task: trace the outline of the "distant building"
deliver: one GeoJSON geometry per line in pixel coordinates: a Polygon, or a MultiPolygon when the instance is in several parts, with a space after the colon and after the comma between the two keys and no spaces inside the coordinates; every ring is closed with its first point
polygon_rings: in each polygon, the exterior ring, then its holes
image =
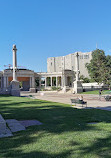
{"type": "MultiPolygon", "coordinates": [[[[65,56],[55,57],[51,57],[47,59],[47,72],[49,73],[58,72],[62,72],[62,70],[68,70],[75,71],[76,67],[76,61],[75,63],[76,57],[76,52],[65,56]]],[[[80,75],[84,75],[85,77],[89,77],[88,72],[85,66],[86,63],[89,63],[92,57],[92,52],[88,52],[82,53],[83,52],[78,52],[79,56],[79,65],[80,75]]]]}
{"type": "MultiPolygon", "coordinates": [[[[59,87],[64,90],[73,88],[74,86],[75,75],[76,65],[77,67],[76,60],[76,56],[77,52],[64,56],[56,57],[51,57],[47,59],[47,72],[35,72],[31,70],[25,69],[18,69],[17,72],[17,79],[20,83],[21,90],[26,91],[31,91],[33,88],[33,93],[34,91],[35,93],[34,88],[40,90],[43,85],[45,89],[49,89],[52,87],[59,87]],[[35,81],[36,79],[36,83],[35,81]]],[[[10,83],[12,80],[13,73],[13,69],[9,68],[2,71],[0,71],[0,93],[8,93],[9,90],[10,92],[10,83]]],[[[78,52],[79,56],[79,65],[80,75],[84,75],[85,77],[89,77],[88,72],[85,66],[86,63],[89,63],[92,57],[92,55],[91,57],[92,52],[88,52],[82,53],[83,52],[78,52]]]]}

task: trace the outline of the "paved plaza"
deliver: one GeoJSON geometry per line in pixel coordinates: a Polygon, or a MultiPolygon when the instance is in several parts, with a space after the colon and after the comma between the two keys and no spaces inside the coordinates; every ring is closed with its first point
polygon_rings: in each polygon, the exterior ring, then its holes
{"type": "MultiPolygon", "coordinates": [[[[42,92],[42,91],[37,93],[21,92],[21,96],[27,96],[25,97],[34,96],[31,98],[36,99],[45,100],[50,101],[62,103],[69,104],[71,105],[71,103],[70,99],[74,98],[75,99],[80,96],[82,95],[80,94],[72,94],[66,93],[62,94],[64,93],[54,92],[42,92]]],[[[105,101],[104,96],[101,97],[101,100],[99,100],[99,95],[89,94],[82,94],[83,98],[84,101],[88,101],[87,102],[87,108],[95,108],[105,110],[111,111],[111,101],[105,101]]],[[[82,107],[82,106],[78,104],[77,106],[76,104],[76,108],[86,108],[86,107],[82,107]]]]}

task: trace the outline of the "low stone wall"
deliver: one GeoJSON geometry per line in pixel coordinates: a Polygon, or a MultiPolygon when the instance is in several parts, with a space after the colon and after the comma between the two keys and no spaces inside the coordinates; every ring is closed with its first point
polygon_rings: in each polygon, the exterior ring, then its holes
{"type": "Polygon", "coordinates": [[[108,86],[83,86],[83,92],[91,91],[103,89],[101,90],[108,90],[108,86]]]}
{"type": "Polygon", "coordinates": [[[8,91],[0,91],[0,95],[6,95],[4,94],[9,95],[10,95],[10,92],[8,91]]]}

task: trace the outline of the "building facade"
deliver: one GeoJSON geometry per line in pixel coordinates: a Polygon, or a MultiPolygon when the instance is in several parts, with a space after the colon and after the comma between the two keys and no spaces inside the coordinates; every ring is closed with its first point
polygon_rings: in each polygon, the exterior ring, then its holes
{"type": "MultiPolygon", "coordinates": [[[[20,88],[25,91],[29,91],[31,87],[32,88],[35,88],[35,75],[34,71],[26,69],[18,69],[17,72],[17,79],[20,83],[21,84],[22,82],[22,85],[20,85],[20,88]]],[[[7,91],[7,94],[10,90],[10,82],[12,81],[13,77],[13,69],[6,69],[0,72],[0,93],[6,93],[7,91]]]]}
{"type": "MultiPolygon", "coordinates": [[[[47,72],[41,73],[39,72],[35,72],[31,70],[25,69],[17,69],[17,79],[20,83],[20,86],[21,90],[26,91],[28,91],[35,92],[37,88],[39,90],[44,87],[46,89],[51,89],[51,87],[60,87],[60,88],[65,90],[70,89],[74,87],[75,75],[76,67],[77,69],[76,56],[77,52],[64,56],[56,57],[52,57],[47,59],[47,72]]],[[[9,68],[2,71],[0,71],[0,93],[4,94],[9,92],[10,90],[10,83],[12,80],[13,73],[13,69],[9,68]]],[[[85,66],[86,63],[89,63],[92,57],[92,55],[91,57],[92,52],[85,52],[87,53],[78,52],[79,56],[79,65],[80,75],[84,75],[85,77],[89,77],[88,72],[85,66]]]]}
{"type": "MultiPolygon", "coordinates": [[[[77,66],[76,60],[76,56],[77,52],[64,56],[56,57],[51,57],[47,59],[47,72],[49,73],[58,72],[62,72],[62,70],[70,70],[75,71],[76,69],[76,64],[77,66]]],[[[85,77],[89,77],[88,72],[85,66],[86,63],[89,63],[92,58],[92,52],[88,52],[82,53],[83,52],[78,52],[79,56],[79,65],[80,75],[84,75],[85,77]]]]}

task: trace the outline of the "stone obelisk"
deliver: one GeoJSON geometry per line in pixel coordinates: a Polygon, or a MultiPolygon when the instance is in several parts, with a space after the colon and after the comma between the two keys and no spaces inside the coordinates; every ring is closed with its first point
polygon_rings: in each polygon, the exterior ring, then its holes
{"type": "Polygon", "coordinates": [[[83,91],[82,85],[80,80],[79,79],[79,73],[80,75],[79,66],[79,55],[77,51],[76,56],[75,60],[76,58],[75,64],[76,62],[75,66],[76,65],[75,73],[76,77],[76,80],[74,82],[74,86],[73,93],[79,93],[83,91]]]}
{"type": "Polygon", "coordinates": [[[14,96],[20,96],[20,90],[19,85],[19,81],[17,81],[17,50],[16,45],[13,45],[13,50],[12,48],[13,52],[13,80],[11,82],[11,95],[14,96]]]}

